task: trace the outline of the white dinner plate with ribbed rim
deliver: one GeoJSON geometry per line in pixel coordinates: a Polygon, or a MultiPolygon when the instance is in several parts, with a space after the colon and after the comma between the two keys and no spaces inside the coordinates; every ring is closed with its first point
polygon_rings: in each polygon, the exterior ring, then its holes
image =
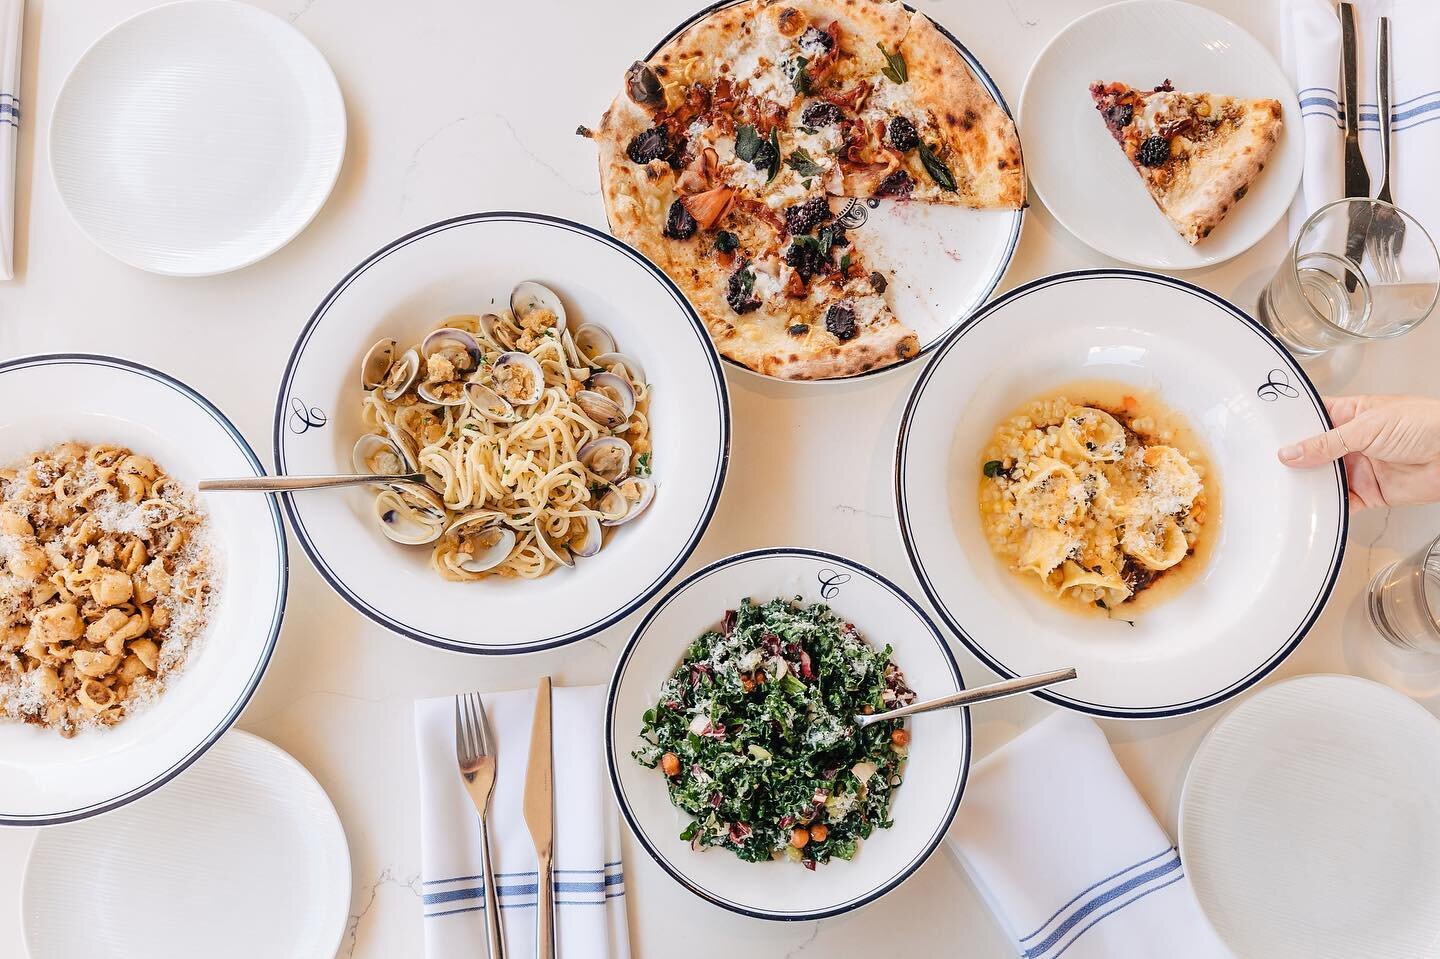
{"type": "Polygon", "coordinates": [[[782,921],[814,920],[848,912],[881,898],[914,874],[939,844],[957,812],[968,774],[971,745],[970,711],[962,707],[915,716],[908,721],[912,736],[901,785],[895,791],[891,809],[894,825],[862,841],[853,861],[832,860],[810,872],[790,861],[746,863],[724,849],[692,850],[689,842],[677,837],[692,818],[671,804],[662,774],[635,761],[630,752],[638,746],[642,713],[655,704],[660,687],[681,661],[689,644],[707,630],[717,628],[725,612],[747,596],[760,603],[778,597],[800,597],[804,603],[825,602],[877,647],[893,646],[892,658],[922,701],[965,688],[959,668],[944,639],[917,603],[882,575],[842,556],[807,549],[776,547],[735,554],[699,570],[671,589],[644,617],[620,657],[608,691],[606,749],[612,785],[627,824],[647,853],[676,881],[708,902],[747,916],[782,921]]]}
{"type": "Polygon", "coordinates": [[[44,830],[36,838],[22,882],[21,912],[26,944],[33,959],[90,959],[99,955],[153,959],[310,959],[335,955],[347,925],[351,890],[350,859],[343,827],[326,793],[312,775],[290,755],[264,739],[237,730],[229,733],[193,767],[151,798],[103,818],[44,830]]]}
{"type": "Polygon", "coordinates": [[[1328,429],[1329,420],[1319,394],[1285,349],[1244,312],[1201,288],[1162,275],[1120,270],[1094,270],[1048,276],[1017,288],[988,305],[942,346],[915,385],[903,416],[895,475],[898,522],[917,577],[945,621],[978,657],[1007,678],[1073,664],[1079,679],[1036,695],[1070,708],[1112,718],[1152,718],[1194,712],[1233,696],[1271,671],[1300,643],[1330,596],[1343,556],[1348,518],[1347,492],[1340,464],[1313,471],[1288,470],[1275,457],[1279,447],[1328,429]],[[1134,624],[1061,608],[994,556],[982,529],[977,504],[982,452],[999,423],[1030,400],[1084,380],[1110,380],[1147,390],[1186,420],[1209,453],[1211,494],[1218,490],[1222,516],[1207,557],[1182,591],[1135,614],[1134,624]]]}
{"type": "Polygon", "coordinates": [[[1412,699],[1373,681],[1346,675],[1313,675],[1277,683],[1239,704],[1212,729],[1196,752],[1185,781],[1179,813],[1179,845],[1195,894],[1211,923],[1237,956],[1271,959],[1338,959],[1434,956],[1440,939],[1440,728],[1440,720],[1412,699]]]}
{"type": "Polygon", "coordinates": [[[179,0],[135,15],[99,38],[76,63],[57,95],[50,128],[50,167],[64,205],[82,231],[107,253],[136,268],[167,275],[208,276],[248,266],[284,246],[312,220],[333,188],[343,160],[347,121],[339,85],[324,58],[296,28],[270,13],[233,0],[179,0]]]}
{"type": "MultiPolygon", "coordinates": [[[[105,730],[83,730],[66,740],[53,730],[0,719],[0,825],[37,826],[68,822],[113,809],[154,791],[190,765],[232,725],[260,683],[278,636],[285,602],[288,571],[284,532],[278,507],[265,496],[199,499],[208,513],[220,556],[216,605],[207,629],[196,641],[186,663],[153,704],[105,730]]],[[[193,490],[199,479],[213,475],[263,475],[264,469],[241,434],[213,404],[189,387],[163,373],[126,359],[81,354],[57,354],[17,358],[0,365],[0,463],[15,463],[33,451],[70,440],[120,443],[148,456],[193,490]]]]}
{"type": "Polygon", "coordinates": [[[1286,213],[1298,187],[1303,166],[1303,127],[1293,86],[1265,46],[1240,27],[1209,9],[1176,0],[1127,0],[1080,16],[1054,37],[1033,63],[1020,99],[1019,122],[1028,149],[1027,166],[1033,190],[1057,220],[1083,242],[1103,254],[1138,266],[1170,270],[1189,270],[1218,264],[1247,250],[1266,235],[1286,213]],[[1265,170],[1212,234],[1193,247],[1180,236],[1152,200],[1143,182],[1104,124],[1089,93],[1090,83],[1120,81],[1141,89],[1153,88],[1169,78],[1177,90],[1280,100],[1285,126],[1265,170]]]}
{"type": "Polygon", "coordinates": [[[699,318],[672,281],[635,251],[590,227],[542,214],[488,211],[438,222],[392,242],[359,264],[328,294],[299,335],[280,387],[273,426],[278,472],[292,474],[351,472],[351,451],[362,432],[359,362],[371,345],[387,335],[409,346],[450,315],[503,309],[516,282],[538,279],[560,295],[570,324],[600,323],[612,333],[620,350],[636,359],[649,380],[654,499],[644,515],[615,529],[597,555],[533,580],[489,578],[465,583],[444,581],[430,566],[431,547],[402,547],[386,539],[374,518],[374,491],[361,488],[284,495],[284,504],[298,540],[325,579],[356,609],[395,632],[423,643],[466,653],[513,654],[552,648],[593,634],[626,616],[662,587],[696,547],[718,503],[729,455],[730,419],[728,394],[718,357],[699,318]]]}
{"type": "MultiPolygon", "coordinates": [[[[839,220],[865,244],[868,265],[890,279],[887,295],[898,318],[918,334],[922,353],[906,361],[848,377],[787,382],[810,384],[850,380],[895,371],[928,353],[941,339],[987,300],[1003,279],[1017,249],[1026,210],[979,210],[962,207],[872,199],[865,201],[854,199],[831,204],[839,220]]],[[[973,53],[940,21],[931,17],[939,31],[953,43],[982,86],[1008,115],[1011,110],[995,81],[973,53]]],[[[736,0],[718,0],[695,12],[660,39],[644,58],[648,60],[675,37],[736,0]]],[[[756,376],[764,376],[727,359],[728,365],[756,376]]]]}

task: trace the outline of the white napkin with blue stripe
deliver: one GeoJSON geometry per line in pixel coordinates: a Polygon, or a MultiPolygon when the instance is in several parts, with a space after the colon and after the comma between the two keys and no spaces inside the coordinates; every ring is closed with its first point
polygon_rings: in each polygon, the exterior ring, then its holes
{"type": "Polygon", "coordinates": [[[1231,956],[1200,912],[1176,849],[1120,767],[1098,725],[1079,714],[1059,710],[974,766],[948,845],[958,857],[1024,959],[1226,959],[1231,956]]]}
{"type": "MultiPolygon", "coordinates": [[[[552,706],[555,815],[555,893],[558,955],[564,959],[628,959],[629,949],[617,811],[607,778],[603,740],[605,688],[554,688],[552,706]]],[[[459,776],[454,741],[454,698],[446,697],[415,702],[415,726],[420,783],[421,877],[426,959],[474,959],[485,955],[486,944],[479,819],[459,776]]],[[[534,848],[521,811],[535,696],[534,689],[483,695],[492,733],[499,744],[497,778],[490,808],[490,839],[507,954],[513,959],[535,955],[537,871],[534,848]]]]}
{"type": "Polygon", "coordinates": [[[0,0],[0,282],[13,279],[14,244],[15,183],[19,127],[21,116],[19,91],[24,0],[0,0]]]}
{"type": "MultiPolygon", "coordinates": [[[[1356,11],[1360,139],[1374,194],[1384,178],[1380,159],[1376,44],[1379,16],[1391,17],[1392,129],[1392,193],[1396,204],[1416,218],[1434,238],[1440,231],[1440,185],[1435,175],[1440,166],[1440,3],[1435,0],[1354,0],[1356,11]]],[[[1335,0],[1285,0],[1281,33],[1285,66],[1297,88],[1305,134],[1305,165],[1301,192],[1290,217],[1290,233],[1294,237],[1307,216],[1320,206],[1344,196],[1343,129],[1341,94],[1341,34],[1335,0]]]]}

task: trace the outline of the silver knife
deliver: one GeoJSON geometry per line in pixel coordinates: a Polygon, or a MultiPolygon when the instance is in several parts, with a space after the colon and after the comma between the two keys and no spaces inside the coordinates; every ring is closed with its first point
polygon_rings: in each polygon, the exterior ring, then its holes
{"type": "Polygon", "coordinates": [[[535,710],[532,725],[529,760],[523,800],[523,811],[535,848],[538,869],[536,951],[537,959],[555,959],[554,899],[553,894],[553,852],[554,830],[551,680],[548,676],[541,679],[537,688],[535,710]]]}
{"type": "MultiPolygon", "coordinates": [[[[1352,3],[1340,2],[1338,12],[1342,35],[1342,95],[1344,102],[1344,196],[1349,197],[1370,197],[1370,178],[1359,143],[1359,99],[1355,10],[1352,3]]],[[[1345,248],[1347,259],[1358,266],[1361,261],[1369,228],[1370,208],[1361,210],[1351,209],[1348,223],[1345,248]]],[[[1347,273],[1347,289],[1354,290],[1355,277],[1347,273]]]]}

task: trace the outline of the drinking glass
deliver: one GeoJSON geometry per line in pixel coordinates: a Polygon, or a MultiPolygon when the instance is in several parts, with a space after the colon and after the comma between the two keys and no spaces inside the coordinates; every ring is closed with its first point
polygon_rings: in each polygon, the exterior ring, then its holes
{"type": "Polygon", "coordinates": [[[1314,356],[1344,346],[1397,337],[1413,329],[1431,313],[1440,295],[1440,257],[1428,233],[1413,217],[1388,202],[1366,198],[1346,198],[1323,206],[1307,219],[1275,275],[1262,292],[1258,305],[1259,321],[1296,354],[1314,356]]]}
{"type": "Polygon", "coordinates": [[[1440,537],[1418,552],[1389,566],[1378,573],[1370,584],[1368,605],[1371,619],[1378,631],[1393,644],[1404,649],[1440,653],[1440,537]]]}

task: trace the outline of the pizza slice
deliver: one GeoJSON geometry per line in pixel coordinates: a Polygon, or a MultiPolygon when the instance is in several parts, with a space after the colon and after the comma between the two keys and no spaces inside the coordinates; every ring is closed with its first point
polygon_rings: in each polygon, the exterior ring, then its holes
{"type": "Polygon", "coordinates": [[[1154,201],[1184,239],[1192,245],[1207,237],[1249,190],[1275,148],[1282,126],[1281,103],[1272,99],[1248,99],[1204,93],[1179,92],[1168,80],[1151,91],[1141,91],[1119,82],[1091,84],[1090,93],[1104,122],[1146,185],[1154,201]]]}

